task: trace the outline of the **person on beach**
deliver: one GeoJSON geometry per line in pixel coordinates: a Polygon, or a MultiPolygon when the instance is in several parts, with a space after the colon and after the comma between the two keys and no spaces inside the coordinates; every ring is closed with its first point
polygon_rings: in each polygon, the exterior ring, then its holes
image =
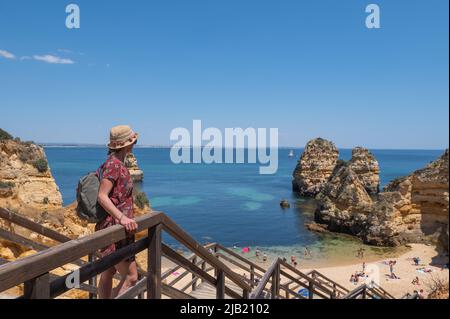
{"type": "Polygon", "coordinates": [[[362,272],[365,273],[366,271],[366,264],[364,261],[362,267],[362,272]]]}
{"type": "Polygon", "coordinates": [[[259,249],[256,249],[255,253],[256,259],[257,257],[258,261],[261,253],[259,249]]]}
{"type": "Polygon", "coordinates": [[[309,248],[307,247],[305,247],[305,257],[308,256],[312,258],[312,254],[309,248]]]}
{"type": "Polygon", "coordinates": [[[291,258],[291,264],[294,265],[292,264],[296,263],[296,257],[292,255],[291,258]]]}
{"type": "Polygon", "coordinates": [[[365,255],[365,250],[364,248],[360,248],[357,252],[357,257],[361,259],[364,259],[365,255]]]}
{"type": "Polygon", "coordinates": [[[412,281],[412,285],[420,285],[420,282],[419,277],[417,277],[412,281]]]}
{"type": "Polygon", "coordinates": [[[266,263],[268,261],[268,257],[265,253],[263,256],[263,262],[266,263]]]}
{"type": "MultiPolygon", "coordinates": [[[[134,217],[133,183],[129,172],[124,163],[127,154],[131,153],[134,145],[137,143],[138,135],[128,126],[116,126],[111,129],[108,157],[104,164],[98,169],[97,174],[100,180],[100,186],[98,196],[98,203],[104,208],[108,215],[104,220],[96,224],[95,230],[99,231],[115,225],[123,225],[127,232],[127,237],[121,241],[104,248],[100,251],[100,255],[104,257],[111,254],[120,249],[132,244],[135,240],[134,234],[138,227],[134,217]]],[[[138,279],[137,265],[134,256],[121,262],[102,273],[99,283],[98,292],[100,299],[113,299],[121,295],[136,284],[138,279]],[[117,272],[121,275],[121,280],[118,286],[113,289],[113,277],[117,272]]]]}

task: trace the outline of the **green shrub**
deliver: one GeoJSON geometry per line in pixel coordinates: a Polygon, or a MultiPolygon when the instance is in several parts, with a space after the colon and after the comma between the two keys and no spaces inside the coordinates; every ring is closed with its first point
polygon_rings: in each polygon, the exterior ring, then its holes
{"type": "Polygon", "coordinates": [[[5,189],[11,188],[15,187],[15,184],[11,182],[6,182],[0,181],[0,188],[5,189]]]}
{"type": "Polygon", "coordinates": [[[13,138],[13,136],[9,134],[9,133],[5,131],[0,128],[0,141],[5,140],[12,140],[13,138]]]}
{"type": "Polygon", "coordinates": [[[136,206],[140,208],[140,209],[144,209],[145,207],[149,207],[150,203],[146,193],[140,191],[136,191],[135,194],[134,199],[136,206]]]}
{"type": "Polygon", "coordinates": [[[32,165],[41,173],[47,172],[48,170],[48,162],[43,158],[36,160],[32,162],[32,165]]]}

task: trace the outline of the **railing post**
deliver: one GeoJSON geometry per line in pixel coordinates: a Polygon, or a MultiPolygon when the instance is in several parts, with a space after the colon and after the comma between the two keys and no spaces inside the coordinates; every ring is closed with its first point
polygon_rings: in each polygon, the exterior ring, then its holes
{"type": "Polygon", "coordinates": [[[147,287],[147,299],[161,299],[161,234],[162,226],[163,225],[159,224],[148,230],[149,244],[148,254],[147,287]]]}
{"type": "Polygon", "coordinates": [[[217,280],[216,295],[216,299],[220,300],[224,300],[225,298],[225,273],[220,269],[216,269],[217,273],[217,280]]]}
{"type": "MultiPolygon", "coordinates": [[[[197,282],[195,281],[196,277],[195,274],[192,274],[192,280],[194,281],[192,285],[192,290],[193,292],[196,291],[197,286],[197,282]]],[[[196,255],[193,259],[193,261],[192,261],[195,267],[197,264],[197,259],[196,255]]]]}
{"type": "Polygon", "coordinates": [[[272,277],[272,289],[271,294],[272,299],[278,299],[279,297],[279,293],[280,275],[280,265],[278,262],[276,269],[275,267],[274,273],[272,277]]]}
{"type": "Polygon", "coordinates": [[[24,283],[24,299],[50,299],[50,277],[49,272],[40,276],[30,280],[24,283]]]}
{"type": "MultiPolygon", "coordinates": [[[[93,287],[97,288],[97,276],[95,276],[89,279],[89,285],[93,287]]],[[[96,258],[95,257],[95,253],[94,255],[93,253],[88,255],[88,262],[91,263],[95,262],[96,258]]],[[[97,294],[91,293],[89,293],[89,299],[97,299],[97,294]]]]}
{"type": "MultiPolygon", "coordinates": [[[[217,252],[218,252],[217,246],[214,246],[214,255],[218,260],[219,258],[219,256],[217,256],[217,252]]],[[[215,267],[214,273],[214,275],[217,279],[218,275],[218,272],[216,268],[215,267]]]]}
{"type": "Polygon", "coordinates": [[[313,280],[314,282],[316,278],[316,274],[314,273],[312,273],[312,281],[310,281],[309,286],[309,299],[314,299],[314,285],[313,280]]]}
{"type": "Polygon", "coordinates": [[[251,287],[254,287],[255,285],[255,269],[253,265],[250,268],[251,273],[250,276],[251,283],[251,287]]]}
{"type": "Polygon", "coordinates": [[[290,284],[288,283],[286,287],[287,288],[286,293],[286,299],[289,299],[290,295],[289,290],[290,284]]]}
{"type": "MultiPolygon", "coordinates": [[[[202,270],[205,271],[206,271],[206,261],[203,261],[201,267],[202,270]]],[[[204,282],[203,278],[202,281],[203,282],[204,282]]]]}

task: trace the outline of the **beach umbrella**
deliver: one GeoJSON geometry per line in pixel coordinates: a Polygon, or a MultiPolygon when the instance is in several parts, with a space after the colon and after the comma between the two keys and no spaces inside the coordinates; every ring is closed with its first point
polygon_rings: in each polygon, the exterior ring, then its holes
{"type": "Polygon", "coordinates": [[[305,298],[309,298],[309,290],[305,288],[303,289],[302,289],[297,293],[300,295],[305,298]]]}

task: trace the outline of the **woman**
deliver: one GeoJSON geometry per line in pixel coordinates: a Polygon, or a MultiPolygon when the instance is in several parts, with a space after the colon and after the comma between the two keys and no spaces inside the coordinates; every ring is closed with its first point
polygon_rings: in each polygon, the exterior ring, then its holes
{"type": "MultiPolygon", "coordinates": [[[[117,250],[133,243],[135,239],[134,234],[138,227],[134,219],[133,203],[133,183],[129,172],[124,163],[127,154],[131,153],[134,146],[137,142],[138,135],[128,126],[118,126],[111,129],[109,148],[109,155],[105,163],[101,166],[97,172],[100,179],[100,185],[98,197],[98,203],[105,209],[108,214],[107,218],[96,225],[96,231],[102,230],[113,225],[123,225],[127,231],[127,237],[123,240],[117,243],[111,245],[101,250],[101,255],[104,256],[111,254],[117,250]]],[[[136,284],[138,278],[137,265],[134,257],[119,263],[115,266],[102,273],[99,284],[98,291],[100,299],[112,299],[121,295],[136,284]],[[121,276],[121,280],[119,285],[113,290],[113,277],[118,271],[121,276]]]]}

